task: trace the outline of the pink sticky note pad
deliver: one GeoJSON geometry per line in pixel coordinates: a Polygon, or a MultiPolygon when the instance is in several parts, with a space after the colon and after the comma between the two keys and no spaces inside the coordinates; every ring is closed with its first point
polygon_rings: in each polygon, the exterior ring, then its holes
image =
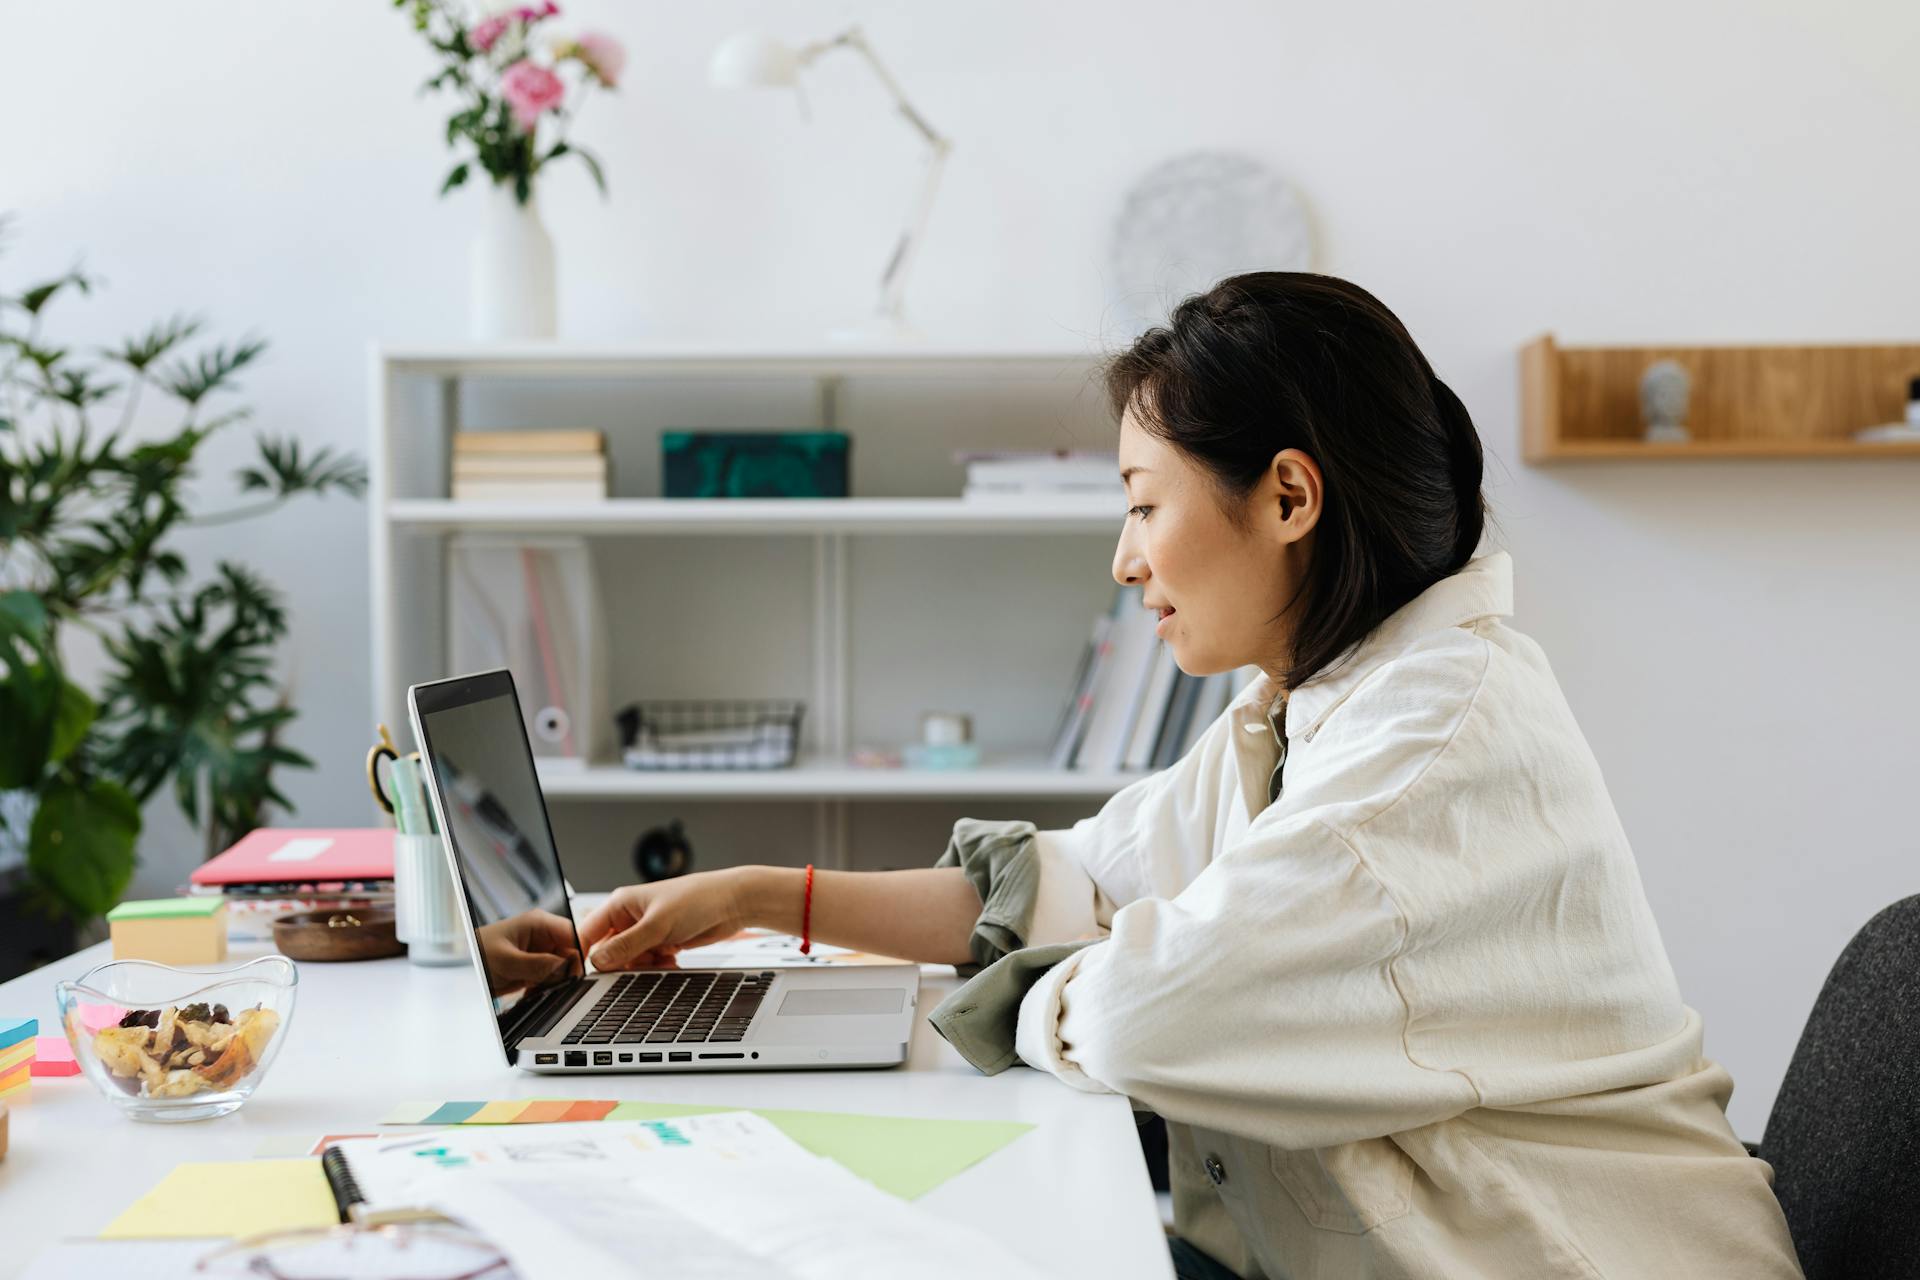
{"type": "Polygon", "coordinates": [[[83,1029],[89,1033],[93,1033],[108,1027],[117,1026],[124,1015],[124,1010],[118,1006],[83,1002],[75,1004],[75,1013],[83,1029]]]}
{"type": "Polygon", "coordinates": [[[36,1038],[36,1053],[31,1073],[35,1077],[56,1077],[78,1075],[81,1069],[74,1056],[71,1046],[64,1037],[40,1036],[36,1038]]]}

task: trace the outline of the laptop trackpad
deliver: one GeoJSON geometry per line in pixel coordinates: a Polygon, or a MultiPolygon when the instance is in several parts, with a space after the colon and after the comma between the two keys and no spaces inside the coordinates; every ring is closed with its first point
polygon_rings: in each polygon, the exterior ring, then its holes
{"type": "Polygon", "coordinates": [[[777,1016],[806,1016],[862,1014],[898,1014],[904,1006],[904,989],[897,987],[879,988],[797,988],[788,992],[778,1008],[777,1016]]]}

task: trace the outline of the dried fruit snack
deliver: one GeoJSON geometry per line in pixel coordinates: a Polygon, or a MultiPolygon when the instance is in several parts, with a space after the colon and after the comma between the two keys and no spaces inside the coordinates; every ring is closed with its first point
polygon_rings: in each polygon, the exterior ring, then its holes
{"type": "Polygon", "coordinates": [[[252,1007],[232,1017],[224,1005],[200,1003],[153,1010],[131,1010],[118,1023],[95,1032],[92,1043],[97,1057],[117,1082],[130,1093],[153,1098],[181,1098],[205,1091],[230,1089],[244,1079],[261,1060],[280,1023],[280,1014],[263,1006],[252,1007]]]}

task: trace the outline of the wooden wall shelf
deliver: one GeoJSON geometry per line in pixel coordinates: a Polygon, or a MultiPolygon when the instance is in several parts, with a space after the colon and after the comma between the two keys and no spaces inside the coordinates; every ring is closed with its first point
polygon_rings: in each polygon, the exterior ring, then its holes
{"type": "Polygon", "coordinates": [[[1523,455],[1530,464],[1604,460],[1848,457],[1920,457],[1920,441],[1861,443],[1850,437],[1859,428],[1904,420],[1909,380],[1920,375],[1920,344],[1888,345],[1669,347],[1563,347],[1547,334],[1521,349],[1523,455]],[[1684,444],[1647,443],[1642,437],[1638,382],[1647,365],[1662,358],[1678,361],[1693,377],[1688,424],[1694,439],[1684,444]]]}

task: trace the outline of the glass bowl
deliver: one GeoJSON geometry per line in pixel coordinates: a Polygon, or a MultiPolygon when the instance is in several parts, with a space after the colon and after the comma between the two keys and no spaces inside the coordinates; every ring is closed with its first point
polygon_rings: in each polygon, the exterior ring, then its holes
{"type": "Polygon", "coordinates": [[[140,960],[112,961],[55,986],[60,1017],[78,1063],[99,1091],[134,1119],[157,1121],[197,1120],[227,1114],[242,1105],[256,1088],[276,1056],[290,1023],[298,981],[295,962],[277,953],[224,969],[186,969],[140,960]]]}

